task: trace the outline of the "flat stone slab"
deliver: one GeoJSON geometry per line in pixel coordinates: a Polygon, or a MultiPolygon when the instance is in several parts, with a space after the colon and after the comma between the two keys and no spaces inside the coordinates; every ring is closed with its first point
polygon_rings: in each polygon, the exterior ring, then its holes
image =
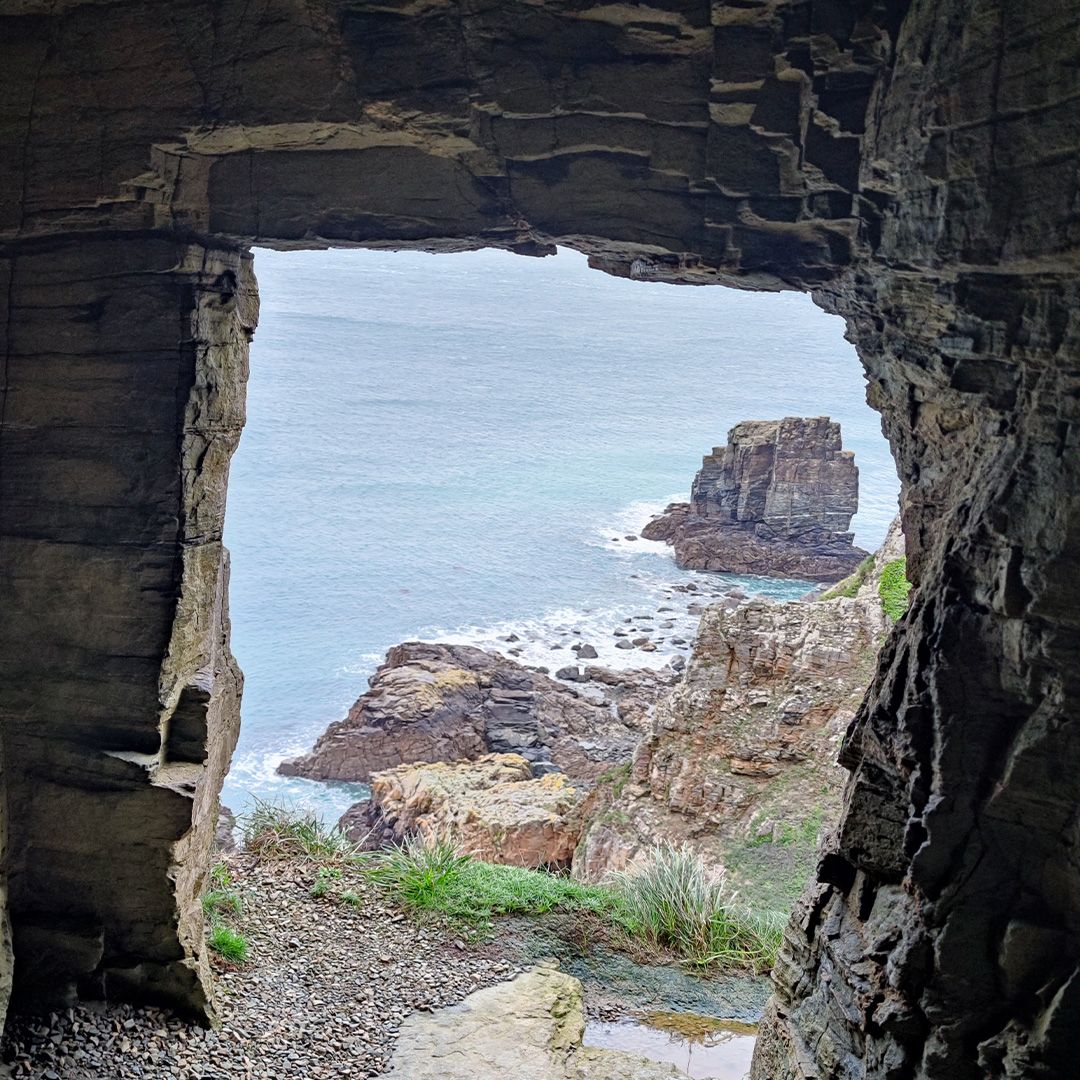
{"type": "Polygon", "coordinates": [[[475,992],[456,1005],[428,1014],[414,1013],[402,1025],[388,1076],[397,1080],[466,1080],[505,1076],[521,1080],[686,1080],[687,1074],[672,1066],[618,1051],[583,1047],[584,1022],[581,982],[553,966],[542,965],[511,980],[475,992]]]}

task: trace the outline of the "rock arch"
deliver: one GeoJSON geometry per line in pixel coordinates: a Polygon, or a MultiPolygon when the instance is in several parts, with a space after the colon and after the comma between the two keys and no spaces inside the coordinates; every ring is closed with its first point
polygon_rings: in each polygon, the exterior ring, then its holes
{"type": "Polygon", "coordinates": [[[843,754],[852,774],[842,828],[792,921],[754,1071],[758,1077],[1062,1076],[1080,1010],[1080,742],[1075,733],[1080,672],[1080,404],[1077,190],[1078,5],[1050,0],[657,0],[599,5],[585,0],[133,0],[16,0],[0,18],[0,297],[4,371],[0,426],[0,701],[7,814],[6,883],[17,992],[46,1003],[93,991],[162,999],[198,1014],[207,1007],[198,899],[220,782],[236,737],[240,676],[228,650],[227,557],[220,543],[229,457],[241,430],[247,346],[258,312],[248,247],[356,244],[448,250],[489,244],[540,255],[557,242],[584,250],[598,269],[643,279],[806,290],[847,320],[901,475],[915,602],[890,642],[843,754]],[[169,762],[160,742],[183,690],[198,680],[208,735],[206,762],[169,762]],[[54,961],[46,978],[18,958],[47,947],[54,961]]]}

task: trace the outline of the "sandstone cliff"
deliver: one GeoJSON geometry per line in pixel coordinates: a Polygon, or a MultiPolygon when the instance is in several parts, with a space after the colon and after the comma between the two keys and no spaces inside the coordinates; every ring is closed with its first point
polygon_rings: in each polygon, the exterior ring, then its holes
{"type": "Polygon", "coordinates": [[[808,418],[787,417],[779,421],[746,421],[731,429],[727,444],[706,457],[694,480],[690,504],[674,504],[642,530],[643,537],[672,543],[679,566],[692,569],[835,581],[850,573],[867,553],[853,546],[853,535],[847,531],[858,504],[858,472],[851,452],[841,449],[840,425],[826,417],[808,418]]]}
{"type": "MultiPolygon", "coordinates": [[[[748,844],[815,842],[818,829],[839,819],[845,772],[836,762],[841,742],[870,681],[888,624],[878,590],[882,569],[904,551],[898,520],[867,571],[838,588],[836,598],[778,604],[757,600],[731,610],[719,605],[708,607],[702,618],[698,638],[682,681],[657,706],[651,730],[636,749],[630,779],[613,805],[591,824],[574,858],[574,875],[596,881],[660,841],[686,842],[715,862],[732,864],[732,852],[748,844]]],[[[759,882],[742,883],[756,895],[759,882]]]]}
{"type": "Polygon", "coordinates": [[[371,688],[356,701],[346,718],[329,726],[310,754],[280,766],[281,773],[319,779],[366,781],[377,771],[412,762],[453,762],[493,752],[521,754],[540,771],[559,769],[575,777],[593,777],[629,757],[651,714],[651,703],[670,676],[654,671],[605,672],[589,667],[585,676],[599,682],[589,690],[567,685],[497,654],[466,646],[409,642],[393,647],[371,679],[371,688]]]}

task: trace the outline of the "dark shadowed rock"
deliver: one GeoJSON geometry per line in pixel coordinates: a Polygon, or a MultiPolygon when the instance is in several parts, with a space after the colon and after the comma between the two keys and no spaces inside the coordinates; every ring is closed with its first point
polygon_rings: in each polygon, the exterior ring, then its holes
{"type": "Polygon", "coordinates": [[[858,472],[851,452],[841,449],[840,425],[825,418],[788,418],[778,421],[746,421],[730,430],[727,444],[706,457],[694,481],[690,504],[671,504],[663,515],[650,521],[641,532],[648,539],[666,541],[674,547],[678,564],[683,568],[835,581],[849,574],[867,554],[854,546],[852,534],[847,531],[858,504],[858,472]]]}
{"type": "MultiPolygon", "coordinates": [[[[520,754],[531,762],[553,762],[573,777],[594,776],[617,762],[627,760],[647,719],[641,707],[642,687],[656,686],[656,673],[632,671],[610,673],[599,700],[591,700],[572,687],[500,655],[469,646],[409,642],[394,647],[372,677],[370,689],[357,700],[346,718],[329,726],[310,754],[278,766],[281,773],[319,779],[367,781],[373,773],[404,763],[468,760],[491,752],[520,754]]],[[[593,667],[583,674],[575,666],[559,670],[558,678],[600,682],[593,667]]]]}

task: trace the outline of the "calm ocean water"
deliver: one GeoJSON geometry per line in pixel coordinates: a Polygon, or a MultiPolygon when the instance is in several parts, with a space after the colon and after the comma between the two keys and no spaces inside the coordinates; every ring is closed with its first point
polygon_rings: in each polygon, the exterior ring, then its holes
{"type": "MultiPolygon", "coordinates": [[[[356,798],[359,788],[278,778],[276,764],[308,748],[328,723],[345,715],[389,645],[412,638],[467,641],[508,648],[499,638],[516,632],[525,662],[567,664],[573,639],[595,643],[603,662],[664,663],[677,648],[669,644],[650,656],[613,650],[612,628],[671,604],[669,639],[693,624],[673,584],[716,580],[678,570],[664,546],[625,539],[673,497],[685,497],[702,456],[740,419],[827,414],[838,420],[860,468],[860,511],[854,522],[857,543],[871,550],[881,541],[896,507],[897,478],[877,417],[865,404],[863,372],[838,320],[818,310],[807,297],[635,283],[591,271],[576,252],[538,261],[495,251],[439,256],[402,252],[258,252],[255,263],[262,300],[261,322],[252,349],[247,426],[232,467],[226,541],[232,553],[233,648],[246,674],[241,738],[223,800],[240,811],[252,796],[290,799],[333,816],[356,798]]],[[[746,585],[782,599],[802,594],[804,585],[759,579],[746,585]]]]}

